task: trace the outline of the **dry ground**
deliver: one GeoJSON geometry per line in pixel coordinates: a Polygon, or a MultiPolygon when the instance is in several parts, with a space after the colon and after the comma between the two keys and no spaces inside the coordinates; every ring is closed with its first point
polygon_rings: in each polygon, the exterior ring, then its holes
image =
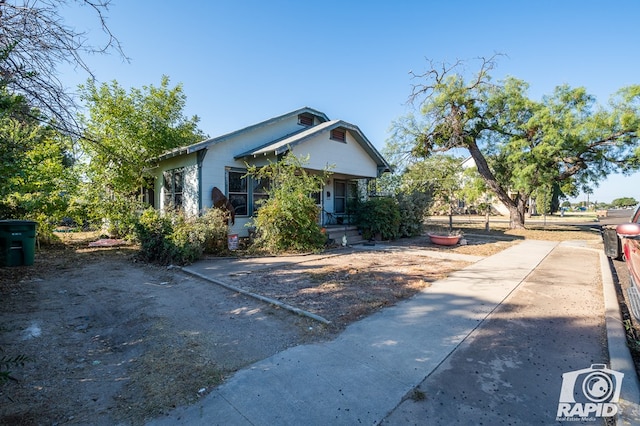
{"type": "MultiPolygon", "coordinates": [[[[0,268],[0,296],[3,304],[0,319],[0,346],[6,355],[24,354],[33,361],[12,369],[15,379],[0,387],[0,424],[139,424],[176,406],[196,400],[237,370],[289,347],[330,338],[350,323],[379,309],[408,297],[454,270],[464,267],[466,262],[430,259],[418,254],[376,251],[336,256],[321,264],[305,263],[303,267],[259,271],[243,277],[230,278],[230,282],[324,316],[333,322],[326,326],[189,276],[180,271],[133,262],[134,248],[88,249],[86,241],[69,241],[67,245],[39,250],[33,267],[0,268]]],[[[451,248],[434,247],[425,237],[397,241],[398,246],[488,256],[524,238],[565,239],[593,239],[596,245],[599,235],[578,229],[534,231],[524,234],[499,231],[487,234],[466,228],[468,245],[451,248]]]]}

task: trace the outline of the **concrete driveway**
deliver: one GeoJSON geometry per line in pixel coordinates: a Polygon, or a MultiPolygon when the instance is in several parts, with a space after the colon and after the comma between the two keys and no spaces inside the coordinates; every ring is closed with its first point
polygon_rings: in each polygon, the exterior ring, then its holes
{"type": "MultiPolygon", "coordinates": [[[[263,360],[240,372],[195,405],[181,408],[150,424],[254,425],[399,424],[558,424],[557,417],[564,375],[602,363],[624,374],[619,417],[633,424],[640,424],[638,383],[628,352],[606,261],[600,252],[577,243],[569,244],[526,240],[517,245],[476,263],[436,283],[411,299],[377,313],[352,325],[333,341],[295,347],[263,360]]],[[[572,415],[568,424],[579,424],[572,415]]],[[[602,424],[602,416],[593,416],[602,424]]]]}

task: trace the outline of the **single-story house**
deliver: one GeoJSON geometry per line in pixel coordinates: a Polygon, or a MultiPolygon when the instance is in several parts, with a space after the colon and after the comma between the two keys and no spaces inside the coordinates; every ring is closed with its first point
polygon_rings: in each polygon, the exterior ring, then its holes
{"type": "Polygon", "coordinates": [[[258,201],[266,197],[264,184],[246,176],[247,165],[261,166],[276,161],[289,151],[298,157],[310,157],[305,167],[308,171],[323,171],[328,165],[332,174],[321,194],[315,194],[320,209],[319,224],[324,226],[347,220],[346,214],[348,200],[361,195],[366,195],[369,182],[390,171],[390,166],[361,130],[357,126],[341,120],[331,120],[323,113],[311,108],[305,107],[221,136],[169,151],[158,158],[157,167],[153,169],[154,181],[153,190],[149,192],[149,199],[154,207],[160,210],[179,207],[188,215],[196,215],[205,209],[213,206],[212,192],[224,195],[234,208],[235,216],[231,231],[245,237],[248,233],[248,224],[256,210],[258,201]]]}

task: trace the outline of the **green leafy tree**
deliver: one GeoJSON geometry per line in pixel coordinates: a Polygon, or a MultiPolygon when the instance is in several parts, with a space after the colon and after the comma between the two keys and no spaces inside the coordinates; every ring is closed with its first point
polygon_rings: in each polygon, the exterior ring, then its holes
{"type": "MultiPolygon", "coordinates": [[[[98,86],[91,81],[81,87],[82,96],[87,106],[87,114],[80,117],[86,132],[80,143],[85,154],[85,173],[90,182],[86,192],[86,197],[99,217],[110,219],[114,223],[129,223],[141,188],[145,186],[155,158],[168,150],[200,141],[206,137],[197,127],[198,116],[188,118],[183,115],[186,99],[181,85],[170,87],[168,77],[163,76],[159,87],[151,85],[141,89],[133,88],[128,91],[121,87],[116,81],[98,86]]],[[[126,229],[118,231],[126,233],[126,229]]]]}
{"type": "Polygon", "coordinates": [[[432,208],[444,208],[449,215],[450,221],[450,228],[452,228],[452,216],[455,205],[463,196],[462,190],[465,182],[461,165],[462,159],[453,156],[440,154],[442,155],[434,155],[413,163],[408,166],[402,175],[400,188],[402,192],[408,193],[415,192],[420,192],[428,194],[432,197],[434,203],[432,208]]]}
{"type": "Polygon", "coordinates": [[[608,109],[596,106],[595,99],[582,88],[558,86],[551,96],[544,97],[541,102],[534,102],[527,97],[528,84],[510,77],[499,83],[492,82],[490,74],[495,65],[495,58],[483,59],[478,74],[469,79],[455,72],[461,63],[440,68],[433,67],[423,74],[413,74],[419,82],[413,87],[410,101],[420,103],[421,121],[410,115],[397,122],[395,136],[411,146],[410,155],[427,158],[434,153],[460,149],[468,150],[487,186],[509,210],[511,228],[524,228],[527,202],[537,189],[544,185],[557,184],[564,194],[571,195],[594,185],[609,174],[615,172],[631,172],[640,166],[638,140],[640,85],[621,89],[611,101],[608,109]]]}
{"type": "Polygon", "coordinates": [[[322,191],[325,183],[331,174],[328,169],[318,174],[310,174],[303,167],[308,162],[308,158],[299,158],[289,152],[279,161],[260,168],[253,166],[248,167],[248,175],[252,176],[257,179],[267,179],[269,183],[268,197],[261,205],[253,221],[258,237],[256,243],[259,247],[274,253],[291,251],[296,252],[316,251],[324,247],[326,239],[318,222],[319,209],[311,195],[322,191]]]}
{"type": "Polygon", "coordinates": [[[403,173],[401,181],[401,189],[405,191],[417,190],[432,193],[436,199],[448,205],[453,202],[459,200],[459,192],[463,186],[461,159],[447,155],[435,155],[409,165],[403,173]]]}
{"type": "MultiPolygon", "coordinates": [[[[413,187],[403,182],[404,172],[410,159],[406,156],[403,156],[392,138],[386,141],[383,151],[384,156],[392,162],[392,166],[393,172],[384,174],[375,181],[376,193],[383,196],[391,197],[395,197],[400,216],[400,220],[398,236],[403,237],[408,237],[420,235],[424,232],[424,221],[428,211],[433,202],[432,195],[428,190],[421,186],[413,187]]],[[[394,222],[393,213],[387,218],[381,218],[379,219],[394,222]]]]}
{"type": "Polygon", "coordinates": [[[621,197],[623,198],[618,198],[613,200],[611,203],[612,206],[617,207],[632,207],[638,204],[638,202],[635,198],[631,197],[621,197]]]}
{"type": "Polygon", "coordinates": [[[478,173],[476,167],[468,167],[463,170],[462,176],[463,183],[460,191],[461,197],[469,206],[473,206],[480,213],[484,213],[489,214],[491,211],[491,205],[493,202],[493,197],[485,182],[478,173]]]}
{"type": "Polygon", "coordinates": [[[71,141],[49,126],[42,125],[38,118],[38,111],[29,107],[23,97],[8,94],[5,90],[0,97],[0,217],[7,218],[36,220],[39,224],[38,229],[40,239],[48,239],[52,234],[52,230],[66,214],[70,198],[77,185],[78,179],[72,166],[71,141]]]}

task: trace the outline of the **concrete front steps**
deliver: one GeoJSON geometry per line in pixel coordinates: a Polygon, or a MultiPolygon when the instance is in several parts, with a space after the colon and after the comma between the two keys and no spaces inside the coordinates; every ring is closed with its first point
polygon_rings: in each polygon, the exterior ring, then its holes
{"type": "Polygon", "coordinates": [[[334,244],[338,245],[342,245],[343,240],[343,236],[347,236],[347,245],[350,245],[362,243],[365,241],[356,226],[348,225],[331,225],[325,227],[327,234],[329,239],[334,241],[334,244]]]}

